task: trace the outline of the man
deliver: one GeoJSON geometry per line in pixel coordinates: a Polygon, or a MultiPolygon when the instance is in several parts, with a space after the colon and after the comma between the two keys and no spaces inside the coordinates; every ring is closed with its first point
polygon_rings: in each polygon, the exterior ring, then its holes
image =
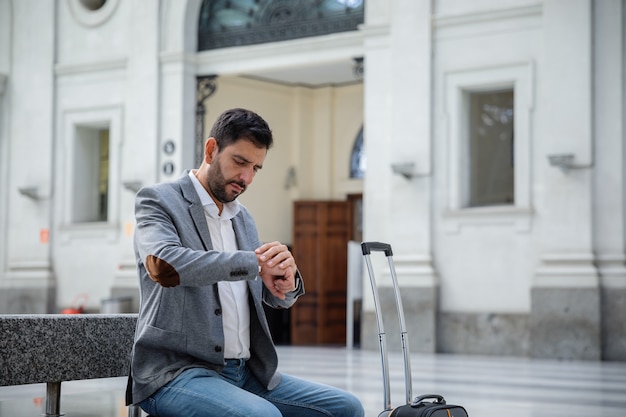
{"type": "Polygon", "coordinates": [[[270,128],[258,114],[244,109],[232,109],[223,113],[216,122],[205,145],[204,161],[197,170],[188,171],[177,181],[144,188],[137,193],[135,209],[136,216],[135,251],[140,282],[141,302],[133,350],[127,403],[137,403],[149,414],[162,417],[223,416],[243,416],[303,417],[312,416],[361,417],[365,413],[357,397],[338,389],[282,374],[277,370],[278,359],[261,302],[276,308],[289,308],[304,291],[304,285],[293,256],[284,244],[277,242],[262,244],[253,219],[247,209],[237,201],[261,168],[273,140],[270,128]]]}

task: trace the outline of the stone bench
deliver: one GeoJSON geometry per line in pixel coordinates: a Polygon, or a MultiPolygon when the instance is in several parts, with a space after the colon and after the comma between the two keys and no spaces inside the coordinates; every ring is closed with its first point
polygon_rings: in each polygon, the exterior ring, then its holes
{"type": "MultiPolygon", "coordinates": [[[[60,416],[61,382],[68,381],[128,376],[130,357],[137,318],[137,314],[114,314],[110,315],[92,314],[60,315],[50,315],[0,315],[0,386],[10,386],[42,383],[46,383],[45,417],[60,416]]],[[[129,410],[129,417],[138,417],[140,413],[139,407],[131,406],[129,410]]]]}

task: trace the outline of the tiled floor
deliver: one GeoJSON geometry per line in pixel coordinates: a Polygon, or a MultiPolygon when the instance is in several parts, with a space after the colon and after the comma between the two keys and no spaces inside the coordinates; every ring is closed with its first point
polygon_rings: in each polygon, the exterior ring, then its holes
{"type": "MultiPolygon", "coordinates": [[[[465,406],[471,417],[575,417],[626,416],[626,362],[577,362],[449,355],[412,354],[413,396],[424,393],[437,393],[445,396],[448,402],[465,406]]],[[[283,372],[341,387],[355,393],[363,402],[367,417],[376,417],[383,407],[383,394],[380,357],[377,351],[350,350],[343,348],[324,348],[279,346],[280,366],[283,372]]],[[[123,394],[126,382],[125,377],[101,380],[63,382],[61,408],[67,417],[126,417],[126,410],[123,404],[123,394]]],[[[0,417],[40,416],[44,411],[45,384],[16,387],[0,387],[0,417]]],[[[405,400],[402,354],[391,352],[389,359],[392,391],[391,396],[394,406],[405,400]]]]}

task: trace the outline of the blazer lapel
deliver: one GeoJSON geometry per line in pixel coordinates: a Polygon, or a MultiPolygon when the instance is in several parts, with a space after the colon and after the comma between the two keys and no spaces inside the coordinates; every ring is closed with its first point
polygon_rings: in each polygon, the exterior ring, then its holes
{"type": "Polygon", "coordinates": [[[181,179],[181,192],[184,198],[190,203],[189,208],[189,212],[197,233],[201,239],[205,250],[212,250],[212,244],[203,206],[202,205],[196,191],[190,178],[188,177],[189,171],[185,171],[184,175],[181,179]]]}
{"type": "Polygon", "coordinates": [[[242,218],[241,211],[236,216],[232,218],[232,223],[239,250],[252,250],[257,249],[252,247],[249,241],[248,236],[244,222],[242,218]]]}
{"type": "MultiPolygon", "coordinates": [[[[246,225],[241,210],[232,220],[233,227],[238,246],[239,250],[252,251],[256,249],[248,234],[246,225]]],[[[257,277],[256,279],[247,281],[250,292],[254,295],[251,298],[255,308],[257,316],[259,316],[263,309],[261,302],[262,296],[262,289],[263,285],[261,280],[257,277]]]]}

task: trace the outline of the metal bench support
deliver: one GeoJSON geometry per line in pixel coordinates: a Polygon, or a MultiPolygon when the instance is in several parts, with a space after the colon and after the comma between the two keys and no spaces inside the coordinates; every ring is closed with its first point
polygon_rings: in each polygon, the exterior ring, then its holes
{"type": "Polygon", "coordinates": [[[46,388],[45,417],[59,417],[63,415],[60,411],[61,389],[61,382],[48,382],[46,388]]]}

